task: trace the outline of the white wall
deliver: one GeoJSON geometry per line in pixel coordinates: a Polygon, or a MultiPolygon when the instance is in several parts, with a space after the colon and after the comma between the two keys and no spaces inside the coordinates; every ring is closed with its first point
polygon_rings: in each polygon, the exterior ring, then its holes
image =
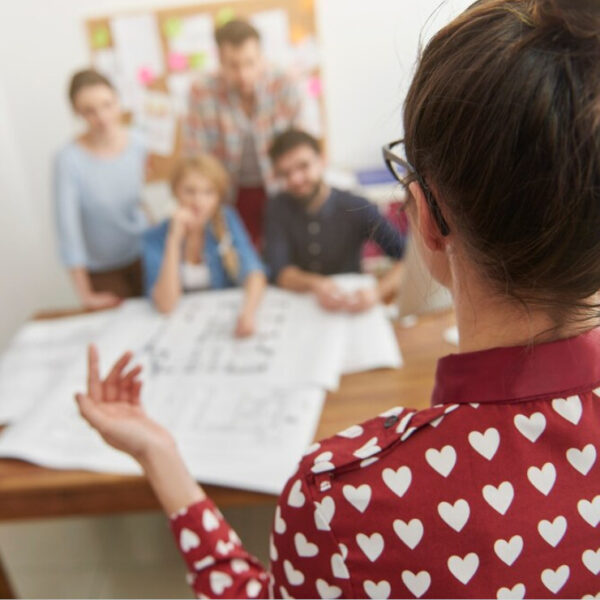
{"type": "MultiPolygon", "coordinates": [[[[2,276],[0,322],[0,348],[24,318],[35,310],[72,305],[75,300],[68,281],[56,258],[50,190],[50,161],[55,150],[72,135],[76,124],[65,99],[65,88],[70,72],[89,63],[83,24],[86,17],[164,6],[186,4],[183,0],[2,0],[3,33],[0,37],[0,270],[2,276]]],[[[418,39],[428,18],[437,8],[440,0],[319,0],[317,17],[322,44],[330,157],[338,166],[354,167],[378,165],[381,144],[401,134],[401,105],[417,53],[418,39]]],[[[446,1],[425,30],[429,34],[468,4],[465,0],[446,1]]]]}

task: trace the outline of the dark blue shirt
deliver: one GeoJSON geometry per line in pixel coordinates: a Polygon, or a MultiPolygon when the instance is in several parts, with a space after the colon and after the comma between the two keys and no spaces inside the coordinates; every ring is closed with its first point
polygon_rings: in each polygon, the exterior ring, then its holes
{"type": "Polygon", "coordinates": [[[394,259],[402,258],[405,247],[405,239],[379,211],[377,207],[364,198],[333,188],[328,198],[317,213],[308,213],[303,206],[288,194],[282,193],[270,200],[267,207],[266,222],[265,258],[269,268],[271,280],[275,281],[282,269],[288,266],[295,266],[305,271],[326,275],[354,272],[360,272],[360,263],[363,244],[370,240],[374,240],[388,256],[394,259]]]}

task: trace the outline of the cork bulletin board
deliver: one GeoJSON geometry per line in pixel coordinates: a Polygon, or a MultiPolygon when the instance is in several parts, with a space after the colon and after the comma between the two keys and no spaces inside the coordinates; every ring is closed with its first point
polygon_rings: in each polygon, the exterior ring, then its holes
{"type": "Polygon", "coordinates": [[[290,73],[297,83],[303,98],[302,121],[307,129],[319,137],[323,136],[323,104],[318,42],[314,13],[314,0],[238,0],[234,2],[197,4],[91,18],[85,24],[92,65],[109,77],[118,90],[129,120],[139,125],[148,135],[152,169],[150,181],[166,180],[181,149],[181,123],[186,110],[186,100],[190,85],[198,77],[217,68],[217,52],[214,40],[214,29],[234,18],[248,19],[260,32],[263,51],[269,63],[290,73]]]}

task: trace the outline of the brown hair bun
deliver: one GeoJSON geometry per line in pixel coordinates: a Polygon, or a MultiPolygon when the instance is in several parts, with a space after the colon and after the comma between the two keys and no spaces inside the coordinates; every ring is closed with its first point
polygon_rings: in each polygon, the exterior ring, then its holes
{"type": "Polygon", "coordinates": [[[534,11],[534,19],[537,26],[552,28],[559,28],[576,38],[585,39],[595,39],[600,41],[600,0],[542,0],[537,2],[534,11]]]}

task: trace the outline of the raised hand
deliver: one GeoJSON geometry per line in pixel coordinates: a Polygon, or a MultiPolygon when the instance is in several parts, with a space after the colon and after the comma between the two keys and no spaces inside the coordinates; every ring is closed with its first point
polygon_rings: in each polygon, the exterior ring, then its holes
{"type": "Polygon", "coordinates": [[[132,354],[128,351],[115,363],[107,377],[102,381],[99,372],[99,359],[97,349],[91,345],[88,350],[88,370],[87,393],[79,393],[75,396],[81,414],[92,427],[97,430],[106,442],[113,447],[129,454],[138,461],[143,461],[150,450],[160,446],[173,446],[174,442],[168,431],[147,416],[140,403],[140,395],[142,384],[139,378],[142,366],[136,366],[125,372],[132,358],[132,354]]]}

